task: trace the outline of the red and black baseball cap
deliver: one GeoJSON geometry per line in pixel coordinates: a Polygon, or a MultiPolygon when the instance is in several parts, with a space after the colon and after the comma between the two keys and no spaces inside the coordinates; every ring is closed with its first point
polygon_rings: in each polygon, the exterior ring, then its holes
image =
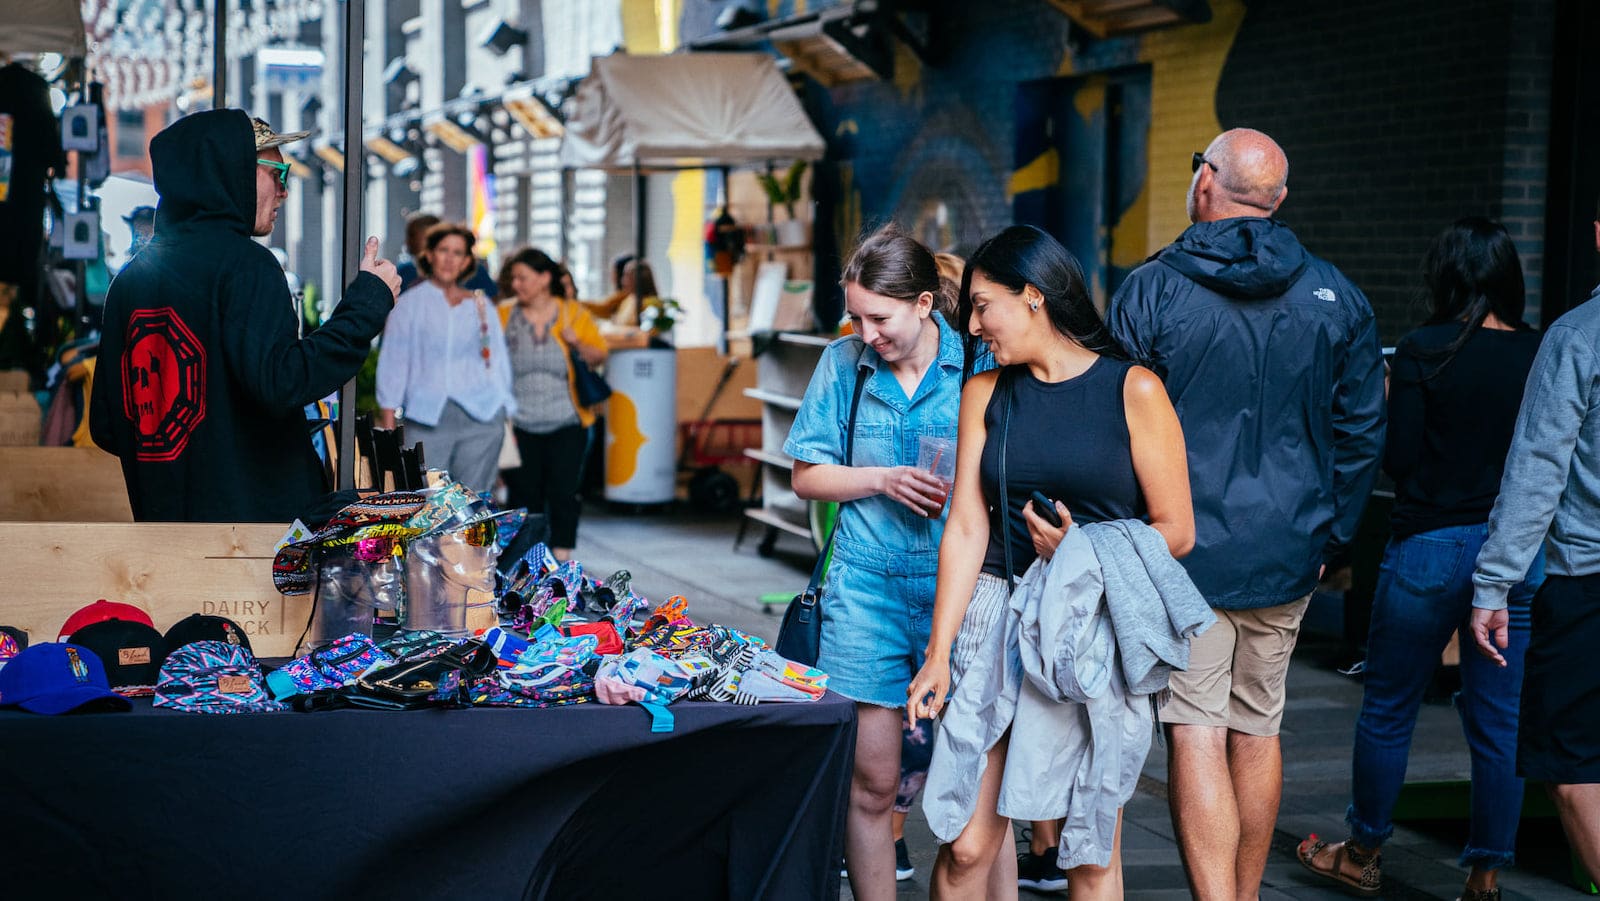
{"type": "Polygon", "coordinates": [[[161,664],[167,655],[165,639],[157,629],[142,623],[119,620],[108,620],[86,626],[73,633],[68,642],[93,651],[102,661],[110,689],[125,697],[143,697],[153,695],[161,664]]]}
{"type": "Polygon", "coordinates": [[[66,641],[68,637],[84,627],[96,623],[114,619],[140,623],[153,627],[153,621],[146,611],[134,605],[100,599],[81,608],[68,617],[60,631],[57,641],[66,641]]]}

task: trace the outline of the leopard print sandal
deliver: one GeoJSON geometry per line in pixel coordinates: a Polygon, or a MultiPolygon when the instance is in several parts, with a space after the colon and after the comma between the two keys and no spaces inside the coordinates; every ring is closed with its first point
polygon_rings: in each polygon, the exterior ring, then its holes
{"type": "Polygon", "coordinates": [[[1355,849],[1349,841],[1329,844],[1313,834],[1298,846],[1296,856],[1303,867],[1315,874],[1332,881],[1363,897],[1376,897],[1381,892],[1381,853],[1376,851],[1365,854],[1355,849]],[[1359,867],[1359,873],[1353,874],[1347,869],[1346,863],[1359,867]]]}

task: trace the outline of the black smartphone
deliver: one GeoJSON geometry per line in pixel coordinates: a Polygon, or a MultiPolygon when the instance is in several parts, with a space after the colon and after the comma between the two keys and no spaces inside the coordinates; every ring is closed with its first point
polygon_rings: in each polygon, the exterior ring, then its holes
{"type": "Polygon", "coordinates": [[[1047,497],[1041,492],[1036,490],[1032,492],[1030,502],[1035,513],[1053,527],[1058,528],[1062,527],[1062,521],[1053,501],[1047,497]]]}

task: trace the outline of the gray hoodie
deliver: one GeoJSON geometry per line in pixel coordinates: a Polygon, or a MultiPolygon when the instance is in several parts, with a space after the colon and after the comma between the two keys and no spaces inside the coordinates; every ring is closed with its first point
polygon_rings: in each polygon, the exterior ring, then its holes
{"type": "Polygon", "coordinates": [[[1547,543],[1546,574],[1574,576],[1600,573],[1600,417],[1595,409],[1600,402],[1600,302],[1599,287],[1585,303],[1568,312],[1549,327],[1529,375],[1499,493],[1489,519],[1489,533],[1476,561],[1474,607],[1493,610],[1506,608],[1508,590],[1524,578],[1542,543],[1547,543]]]}

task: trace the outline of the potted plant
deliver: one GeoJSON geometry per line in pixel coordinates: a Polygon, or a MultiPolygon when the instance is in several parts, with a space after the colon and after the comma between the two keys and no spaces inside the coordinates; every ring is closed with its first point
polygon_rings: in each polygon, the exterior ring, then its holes
{"type": "Polygon", "coordinates": [[[796,205],[799,201],[803,174],[808,164],[803,160],[796,160],[789,168],[781,180],[771,171],[760,173],[758,177],[771,205],[784,207],[788,215],[787,221],[777,224],[777,243],[784,245],[804,245],[806,241],[805,224],[797,218],[796,205]]]}
{"type": "Polygon", "coordinates": [[[640,315],[640,327],[649,334],[650,338],[665,344],[670,344],[669,335],[683,312],[680,304],[674,298],[649,297],[644,300],[640,315]]]}

